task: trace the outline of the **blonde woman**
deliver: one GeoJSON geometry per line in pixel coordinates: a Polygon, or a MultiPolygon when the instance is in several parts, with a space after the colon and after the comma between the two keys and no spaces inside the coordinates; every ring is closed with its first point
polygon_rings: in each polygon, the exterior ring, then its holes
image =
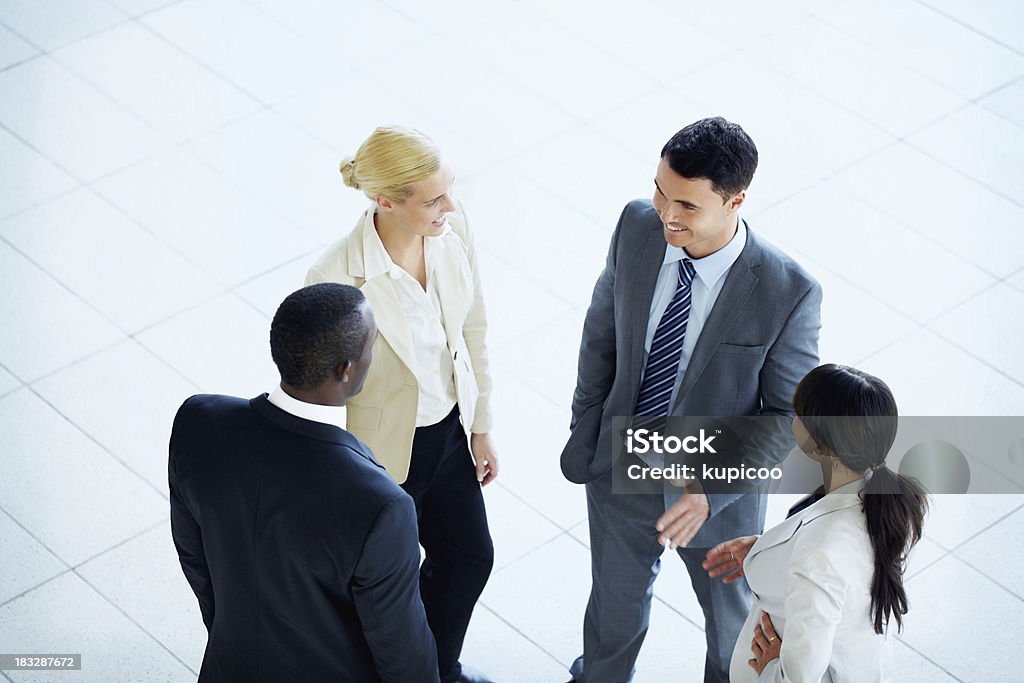
{"type": "Polygon", "coordinates": [[[486,583],[493,564],[493,551],[481,489],[498,476],[498,460],[491,441],[490,382],[485,340],[486,321],[473,240],[463,208],[451,195],[455,174],[432,140],[415,130],[392,125],[377,128],[352,157],[341,162],[344,184],[363,192],[371,202],[351,233],[326,251],[307,274],[306,283],[337,282],[358,286],[372,305],[380,334],[373,346],[373,361],[361,393],[347,403],[347,429],[368,445],[377,459],[414,500],[425,559],[420,571],[420,592],[437,647],[441,683],[488,680],[458,663],[473,608],[486,583]]]}

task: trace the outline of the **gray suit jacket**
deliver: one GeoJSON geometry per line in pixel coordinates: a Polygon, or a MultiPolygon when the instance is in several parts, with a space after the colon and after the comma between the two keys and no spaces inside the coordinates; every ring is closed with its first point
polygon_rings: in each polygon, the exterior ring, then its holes
{"type": "MultiPolygon", "coordinates": [[[[732,267],[694,349],[670,414],[700,416],[792,415],[791,400],[797,382],[818,364],[821,289],[817,282],[789,257],[756,236],[748,227],[747,244],[732,267]]],[[[561,455],[562,472],[571,481],[584,484],[607,474],[612,466],[612,417],[631,415],[640,388],[645,336],[654,289],[665,251],[663,224],[649,201],[635,200],[625,207],[612,237],[605,268],[597,282],[584,325],[572,411],[571,435],[561,455]]],[[[739,493],[709,495],[712,517],[739,498],[739,493]]]]}

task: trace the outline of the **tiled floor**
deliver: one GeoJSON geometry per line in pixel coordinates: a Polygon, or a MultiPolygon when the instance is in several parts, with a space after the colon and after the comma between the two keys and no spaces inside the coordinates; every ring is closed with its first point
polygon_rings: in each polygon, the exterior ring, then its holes
{"type": "MultiPolygon", "coordinates": [[[[179,401],[198,390],[250,396],[270,388],[275,376],[265,341],[270,316],[325,244],[348,232],[365,200],[341,184],[336,162],[381,122],[412,124],[435,136],[454,160],[462,196],[476,225],[490,312],[502,478],[486,492],[497,550],[496,568],[474,618],[463,658],[505,682],[563,681],[566,666],[579,651],[589,572],[583,490],[562,479],[556,460],[566,434],[580,324],[622,203],[648,193],[660,145],[682,124],[718,113],[744,124],[759,144],[763,160],[745,214],[754,227],[798,257],[824,285],[822,360],[856,364],[889,380],[905,414],[1024,415],[1024,37],[1024,8],[1013,0],[870,0],[863,2],[730,0],[693,7],[673,0],[541,2],[254,0],[6,0],[0,3],[0,588],[0,652],[82,652],[85,666],[79,674],[1,673],[6,681],[193,681],[203,656],[204,629],[168,537],[165,459],[170,420],[179,401]]],[[[912,609],[896,653],[894,681],[1020,681],[1011,635],[1024,633],[1024,498],[938,497],[908,578],[912,609]]],[[[668,560],[660,578],[637,681],[696,681],[703,661],[702,619],[680,563],[668,560]]]]}

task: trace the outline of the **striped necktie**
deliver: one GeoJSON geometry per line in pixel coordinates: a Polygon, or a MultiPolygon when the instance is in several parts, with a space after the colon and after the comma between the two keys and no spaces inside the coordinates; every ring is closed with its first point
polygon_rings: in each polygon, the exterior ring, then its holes
{"type": "Polygon", "coordinates": [[[677,288],[656,329],[648,356],[634,414],[639,417],[662,417],[668,414],[670,399],[675,385],[691,304],[691,284],[696,271],[690,259],[679,260],[679,267],[677,288]]]}

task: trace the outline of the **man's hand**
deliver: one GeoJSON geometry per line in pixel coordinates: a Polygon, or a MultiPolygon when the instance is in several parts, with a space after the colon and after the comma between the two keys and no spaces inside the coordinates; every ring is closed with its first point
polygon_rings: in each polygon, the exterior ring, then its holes
{"type": "Polygon", "coordinates": [[[497,455],[488,433],[472,433],[470,443],[471,453],[474,459],[477,479],[481,486],[485,486],[497,477],[499,468],[497,455]]]}
{"type": "Polygon", "coordinates": [[[708,552],[702,566],[712,578],[723,576],[722,581],[728,584],[744,577],[743,561],[758,538],[758,536],[746,536],[732,539],[719,544],[708,552]]]}
{"type": "Polygon", "coordinates": [[[670,549],[686,546],[693,538],[710,515],[710,508],[707,495],[703,493],[686,493],[659,518],[656,524],[656,528],[660,533],[658,541],[663,545],[668,541],[670,549]]]}
{"type": "Polygon", "coordinates": [[[762,611],[762,623],[755,627],[754,636],[751,643],[751,647],[754,657],[748,660],[748,665],[756,671],[759,676],[770,661],[779,657],[780,655],[782,641],[776,632],[768,614],[762,611]]]}

